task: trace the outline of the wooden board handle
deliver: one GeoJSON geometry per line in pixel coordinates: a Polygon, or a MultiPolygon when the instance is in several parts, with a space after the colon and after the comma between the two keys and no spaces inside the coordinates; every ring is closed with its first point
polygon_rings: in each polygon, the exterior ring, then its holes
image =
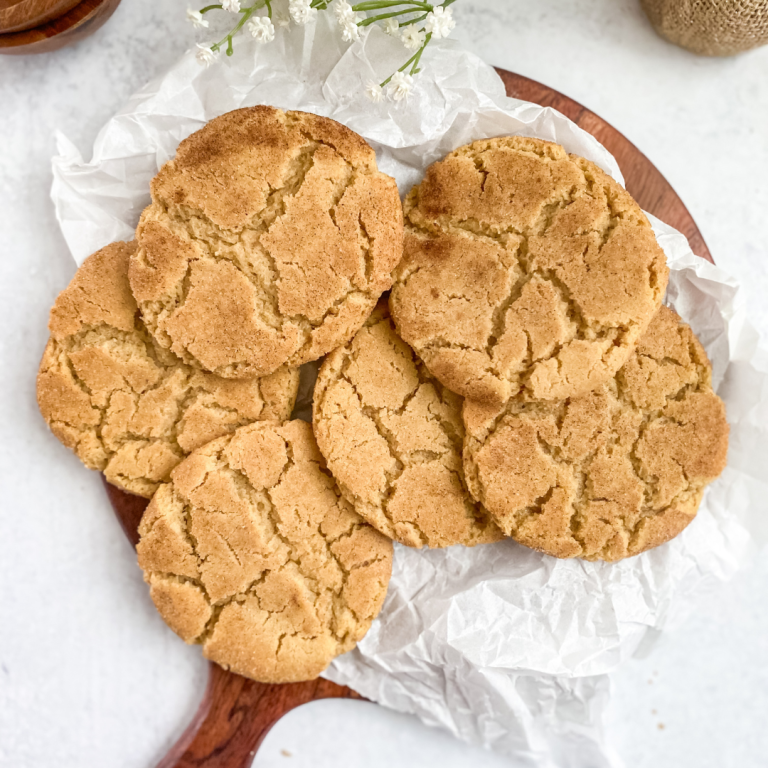
{"type": "MultiPolygon", "coordinates": [[[[346,687],[321,679],[300,683],[276,685],[259,683],[226,671],[216,664],[210,662],[208,682],[204,696],[194,717],[182,736],[159,764],[157,768],[249,768],[258,748],[271,727],[287,712],[310,701],[328,698],[363,699],[360,695],[346,687]]],[[[109,500],[127,537],[134,547],[138,541],[138,526],[149,500],[122,491],[104,481],[109,500]]]]}
{"type": "Polygon", "coordinates": [[[248,768],[252,763],[257,750],[273,725],[291,710],[310,701],[327,698],[363,698],[351,690],[323,679],[302,683],[275,685],[261,684],[224,670],[216,664],[210,663],[207,690],[194,718],[180,739],[158,765],[157,768],[248,768]]]}
{"type": "MultiPolygon", "coordinates": [[[[290,683],[283,685],[266,685],[226,671],[217,664],[210,663],[208,667],[208,684],[196,714],[180,738],[159,764],[157,768],[247,768],[252,762],[257,750],[272,726],[286,713],[308,702],[320,699],[363,699],[359,694],[348,688],[320,678],[303,683],[290,683]]],[[[139,540],[139,523],[149,501],[116,488],[105,481],[107,496],[128,539],[135,548],[139,540]]]]}

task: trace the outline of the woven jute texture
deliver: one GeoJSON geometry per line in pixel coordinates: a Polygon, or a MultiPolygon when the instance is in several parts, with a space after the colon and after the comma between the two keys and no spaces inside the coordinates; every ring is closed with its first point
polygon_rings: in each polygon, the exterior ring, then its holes
{"type": "Polygon", "coordinates": [[[713,56],[729,56],[768,43],[768,0],[640,0],[642,6],[657,32],[669,41],[698,54],[713,56]]]}

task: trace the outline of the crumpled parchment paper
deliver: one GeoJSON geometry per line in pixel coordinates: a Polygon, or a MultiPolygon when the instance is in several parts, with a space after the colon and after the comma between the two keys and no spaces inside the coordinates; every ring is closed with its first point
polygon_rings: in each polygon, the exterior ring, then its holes
{"type": "MultiPolygon", "coordinates": [[[[713,362],[715,385],[726,403],[732,431],[728,467],[708,491],[695,522],[671,543],[617,564],[556,560],[508,541],[474,548],[418,551],[397,545],[393,575],[383,613],[358,648],[334,661],[326,676],[388,706],[510,755],[515,765],[559,768],[617,766],[620,762],[605,743],[601,717],[609,694],[609,673],[664,627],[683,616],[696,597],[738,570],[750,548],[768,537],[768,356],[738,303],[737,287],[724,271],[694,256],[683,236],[655,219],[654,228],[672,269],[667,300],[697,332],[713,362]]],[[[328,14],[321,14],[316,26],[279,30],[275,42],[264,47],[242,37],[234,56],[203,70],[190,51],[165,75],[147,85],[100,131],[89,163],[61,133],[57,137],[59,155],[53,159],[53,201],[65,238],[77,262],[114,239],[131,239],[141,210],[149,201],[148,183],[161,164],[173,156],[179,141],[222,112],[262,103],[328,115],[360,133],[376,148],[380,169],[395,176],[403,196],[431,162],[470,140],[504,134],[531,135],[559,142],[623,181],[616,162],[598,142],[558,112],[508,98],[493,69],[449,40],[430,47],[408,102],[371,104],[362,93],[368,79],[380,81],[403,61],[403,45],[373,28],[351,47],[343,44],[328,14]]]]}

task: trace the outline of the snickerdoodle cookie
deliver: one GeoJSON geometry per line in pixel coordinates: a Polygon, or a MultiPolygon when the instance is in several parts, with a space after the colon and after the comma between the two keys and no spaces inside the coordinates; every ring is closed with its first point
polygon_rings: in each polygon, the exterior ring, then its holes
{"type": "Polygon", "coordinates": [[[180,144],[175,159],[164,165],[151,184],[152,204],[144,211],[136,235],[140,247],[131,260],[130,283],[146,324],[158,342],[188,363],[230,379],[269,374],[284,364],[295,366],[318,358],[349,339],[362,325],[382,292],[391,286],[391,272],[402,256],[402,209],[394,179],[377,171],[375,152],[360,136],[333,120],[310,114],[261,106],[237,110],[218,117],[180,144]]]}
{"type": "Polygon", "coordinates": [[[562,146],[533,138],[505,137],[479,141],[460,148],[428,168],[424,181],[410,192],[405,201],[406,228],[404,258],[397,269],[389,306],[401,337],[415,349],[432,373],[454,392],[480,402],[499,404],[514,396],[547,400],[583,394],[611,378],[624,363],[661,302],[669,275],[664,255],[644,214],[627,192],[590,161],[566,153],[562,146]]]}
{"type": "Polygon", "coordinates": [[[381,303],[347,347],[337,349],[327,357],[320,370],[314,393],[313,424],[318,443],[344,496],[366,520],[388,536],[412,547],[443,547],[457,544],[472,545],[501,539],[502,534],[483,507],[472,499],[466,488],[462,466],[463,428],[461,418],[462,398],[442,386],[396,333],[385,304],[381,303]]]}
{"type": "Polygon", "coordinates": [[[141,520],[138,556],[154,602],[166,623],[186,642],[202,644],[204,655],[226,668],[259,681],[277,683],[316,678],[336,656],[349,650],[364,636],[382,606],[391,573],[393,544],[361,519],[341,496],[327,471],[308,424],[297,420],[282,424],[259,423],[244,427],[195,451],[172,472],[172,482],[159,488],[141,520]]]}
{"type": "Polygon", "coordinates": [[[298,370],[285,368],[261,379],[231,381],[193,369],[153,342],[140,320],[128,282],[128,261],[135,248],[135,243],[114,243],[91,255],[79,269],[67,288],[59,295],[49,317],[50,338],[41,363],[37,381],[37,394],[40,410],[54,434],[90,468],[102,470],[111,484],[148,498],[186,454],[210,440],[259,419],[289,419],[295,400],[299,381],[298,370]]]}
{"type": "Polygon", "coordinates": [[[693,333],[671,309],[661,307],[630,358],[614,378],[588,395],[553,403],[510,401],[499,409],[467,402],[463,411],[467,432],[464,455],[467,480],[471,493],[489,509],[503,530],[521,543],[555,556],[614,561],[660,545],[680,533],[695,516],[706,485],[717,477],[725,466],[728,438],[724,404],[711,388],[711,368],[703,349],[693,333]]]}

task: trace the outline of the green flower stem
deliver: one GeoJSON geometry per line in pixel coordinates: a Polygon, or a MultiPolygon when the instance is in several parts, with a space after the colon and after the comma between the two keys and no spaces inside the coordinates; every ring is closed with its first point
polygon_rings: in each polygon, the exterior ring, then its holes
{"type": "Polygon", "coordinates": [[[203,14],[211,10],[218,9],[222,9],[222,5],[218,4],[213,4],[215,5],[210,5],[203,8],[198,11],[202,14],[203,14]]]}
{"type": "MultiPolygon", "coordinates": [[[[429,33],[426,37],[424,42],[418,51],[403,65],[396,71],[402,72],[412,65],[410,75],[417,74],[419,71],[417,67],[421,57],[424,51],[431,39],[433,33],[429,33]]],[[[380,82],[380,87],[385,87],[391,80],[394,75],[394,73],[381,83],[380,82]]]]}
{"type": "MultiPolygon", "coordinates": [[[[371,0],[368,2],[362,2],[352,6],[352,10],[356,12],[378,10],[380,9],[406,5],[411,6],[419,10],[434,11],[434,6],[430,4],[416,0],[371,0]]],[[[402,13],[407,13],[407,10],[403,10],[402,13]]]]}
{"type": "Polygon", "coordinates": [[[421,57],[423,53],[430,41],[432,36],[431,31],[426,37],[424,43],[421,48],[417,51],[410,74],[412,75],[418,74],[419,70],[418,65],[420,61],[421,57]]]}
{"type": "Polygon", "coordinates": [[[241,18],[235,27],[220,41],[211,46],[211,51],[218,51],[225,42],[227,43],[226,55],[230,57],[233,53],[233,38],[242,28],[245,24],[255,12],[267,4],[267,0],[259,0],[251,6],[240,10],[241,18]]]}
{"type": "MultiPolygon", "coordinates": [[[[362,21],[357,24],[361,27],[367,26],[378,21],[381,21],[390,18],[400,16],[408,12],[400,11],[395,11],[389,13],[377,15],[378,16],[369,17],[362,21]]],[[[404,27],[404,24],[400,25],[404,27]]]]}
{"type": "Polygon", "coordinates": [[[425,20],[428,14],[426,13],[421,15],[410,20],[404,22],[400,24],[400,27],[405,27],[414,24],[419,23],[425,20]]]}
{"type": "MultiPolygon", "coordinates": [[[[404,22],[400,25],[401,27],[411,25],[425,20],[428,14],[425,13],[408,21],[404,22]]],[[[447,7],[457,0],[447,0],[440,6],[434,6],[437,7],[447,7]]]]}

